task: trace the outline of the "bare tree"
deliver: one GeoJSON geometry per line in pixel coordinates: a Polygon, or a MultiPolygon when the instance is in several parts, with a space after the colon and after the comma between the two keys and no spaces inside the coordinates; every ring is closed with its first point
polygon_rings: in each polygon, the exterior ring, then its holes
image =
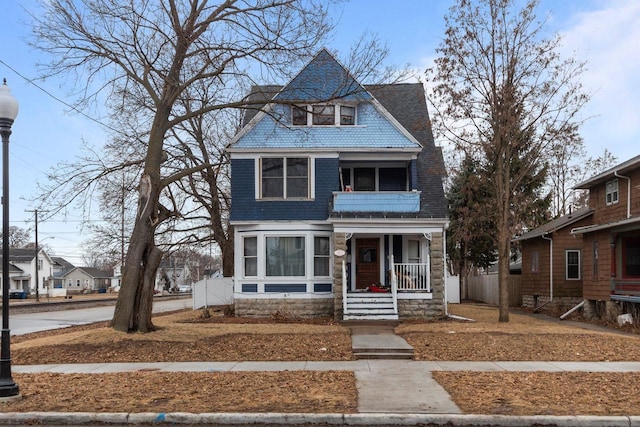
{"type": "Polygon", "coordinates": [[[124,265],[122,285],[112,322],[114,328],[121,331],[152,331],[151,311],[154,281],[162,254],[155,241],[156,231],[161,224],[180,215],[179,205],[162,203],[169,186],[194,172],[186,169],[168,176],[164,167],[169,130],[187,120],[217,110],[244,106],[244,100],[236,97],[235,88],[253,72],[268,71],[274,75],[285,75],[304,58],[308,56],[330,28],[327,13],[328,3],[317,0],[227,0],[214,5],[204,0],[177,1],[133,0],[50,0],[43,3],[44,15],[35,17],[35,46],[50,53],[53,59],[46,70],[48,75],[76,73],[80,87],[80,103],[85,106],[102,94],[107,95],[115,124],[119,122],[123,114],[134,115],[144,137],[144,147],[139,158],[132,155],[130,165],[136,163],[142,167],[138,189],[137,211],[124,265]],[[215,82],[215,91],[207,104],[194,100],[184,102],[189,88],[202,81],[215,82]]]}
{"type": "Polygon", "coordinates": [[[531,0],[521,8],[516,0],[459,0],[445,18],[446,29],[445,38],[437,50],[436,66],[427,73],[435,83],[432,99],[436,112],[435,117],[438,129],[458,148],[482,162],[483,168],[489,172],[489,177],[495,196],[496,239],[499,264],[499,320],[506,323],[509,319],[509,298],[507,282],[510,254],[510,241],[527,212],[522,209],[527,205],[519,199],[519,189],[528,180],[539,181],[553,143],[575,133],[579,123],[577,114],[588,98],[582,91],[578,79],[585,65],[572,59],[563,59],[558,56],[559,37],[544,38],[544,23],[537,20],[535,13],[537,1],[531,0]]]}
{"type": "MultiPolygon", "coordinates": [[[[30,234],[29,230],[26,230],[16,226],[10,226],[8,231],[10,232],[8,236],[9,240],[9,246],[12,248],[26,248],[30,243],[30,234]]],[[[0,236],[0,243],[2,240],[3,236],[0,236]]]]}

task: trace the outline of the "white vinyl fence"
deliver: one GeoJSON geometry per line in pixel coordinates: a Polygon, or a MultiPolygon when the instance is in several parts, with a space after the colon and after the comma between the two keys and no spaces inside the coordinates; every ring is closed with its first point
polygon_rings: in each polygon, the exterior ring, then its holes
{"type": "Polygon", "coordinates": [[[194,284],[192,288],[193,309],[195,310],[204,307],[228,305],[234,303],[234,299],[233,278],[229,277],[223,278],[214,278],[202,280],[194,284]]]}

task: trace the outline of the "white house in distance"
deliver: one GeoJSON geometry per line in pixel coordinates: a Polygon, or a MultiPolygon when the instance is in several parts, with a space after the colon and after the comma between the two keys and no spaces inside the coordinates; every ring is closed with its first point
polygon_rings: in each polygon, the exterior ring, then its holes
{"type": "Polygon", "coordinates": [[[98,291],[103,290],[104,293],[111,285],[111,279],[114,274],[110,271],[103,271],[96,268],[86,267],[76,267],[63,275],[62,277],[65,287],[68,291],[82,292],[87,291],[98,291]]]}
{"type": "Polygon", "coordinates": [[[22,249],[10,248],[10,290],[19,291],[23,292],[27,295],[36,294],[36,285],[40,295],[45,295],[47,292],[47,287],[53,278],[54,261],[49,256],[43,249],[39,250],[36,264],[36,253],[34,249],[22,249]],[[36,267],[37,269],[38,283],[36,284],[36,267]]]}

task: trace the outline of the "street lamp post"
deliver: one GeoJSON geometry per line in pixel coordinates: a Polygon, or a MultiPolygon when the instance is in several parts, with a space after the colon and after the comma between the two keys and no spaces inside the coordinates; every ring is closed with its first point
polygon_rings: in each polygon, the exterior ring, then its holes
{"type": "Polygon", "coordinates": [[[0,398],[10,398],[19,395],[19,386],[12,380],[11,369],[10,344],[9,315],[9,288],[10,284],[9,271],[9,137],[11,133],[11,127],[18,113],[18,102],[11,94],[4,78],[3,84],[0,88],[0,132],[2,139],[3,178],[2,183],[3,190],[2,195],[3,221],[2,238],[2,324],[0,350],[0,398]]]}

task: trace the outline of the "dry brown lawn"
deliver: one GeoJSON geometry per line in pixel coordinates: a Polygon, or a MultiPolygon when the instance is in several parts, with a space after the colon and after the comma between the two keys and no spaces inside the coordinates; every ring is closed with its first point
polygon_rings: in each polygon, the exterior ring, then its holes
{"type": "MultiPolygon", "coordinates": [[[[353,412],[357,410],[357,394],[354,375],[350,372],[217,372],[175,373],[144,370],[130,373],[98,374],[13,374],[23,396],[22,401],[5,404],[2,411],[184,412],[353,412]]],[[[348,360],[353,359],[349,329],[326,319],[312,321],[288,321],[225,318],[220,313],[204,320],[198,311],[186,311],[154,318],[158,331],[148,334],[122,334],[100,324],[77,327],[12,338],[12,358],[15,365],[53,363],[263,360],[348,360]]],[[[402,322],[395,331],[413,344],[418,360],[556,360],[573,361],[640,360],[640,336],[592,331],[512,313],[509,324],[497,323],[497,310],[486,306],[465,304],[450,307],[453,314],[475,319],[473,323],[446,320],[435,322],[402,322]]],[[[434,372],[434,376],[448,391],[465,413],[581,415],[640,414],[640,374],[517,372],[434,372]]]]}

